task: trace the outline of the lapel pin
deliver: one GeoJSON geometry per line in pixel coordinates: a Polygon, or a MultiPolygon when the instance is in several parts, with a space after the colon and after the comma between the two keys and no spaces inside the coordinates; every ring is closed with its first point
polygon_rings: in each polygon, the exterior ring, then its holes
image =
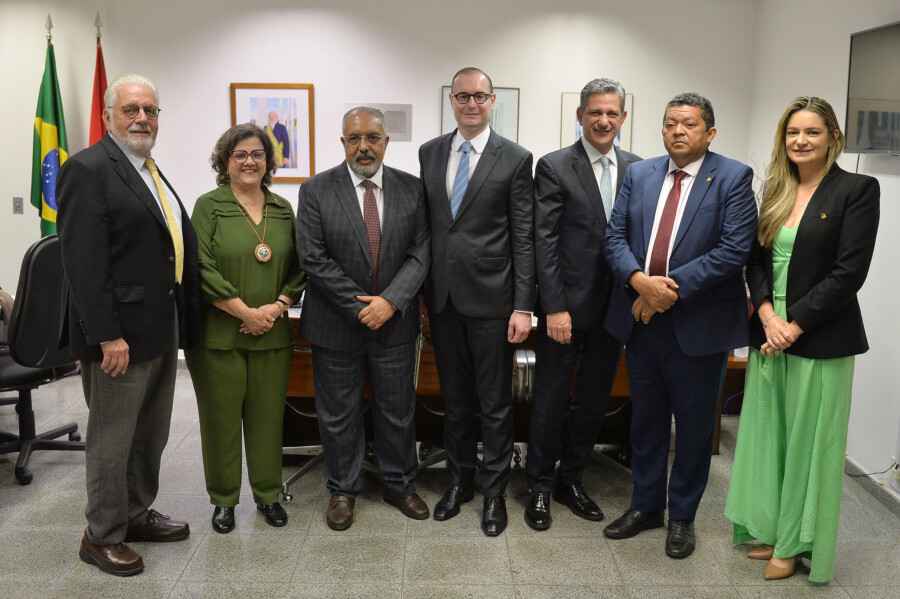
{"type": "Polygon", "coordinates": [[[711,176],[710,178],[709,176],[706,180],[706,182],[711,182],[712,180],[711,176]]]}
{"type": "Polygon", "coordinates": [[[820,215],[820,219],[825,220],[827,217],[826,213],[821,213],[820,215]]]}

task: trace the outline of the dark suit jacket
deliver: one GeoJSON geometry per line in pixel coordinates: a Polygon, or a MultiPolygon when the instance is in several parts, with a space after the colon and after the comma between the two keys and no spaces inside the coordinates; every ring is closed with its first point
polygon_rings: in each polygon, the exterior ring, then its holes
{"type": "MultiPolygon", "coordinates": [[[[568,310],[574,330],[589,329],[600,320],[606,309],[612,278],[601,252],[602,241],[607,225],[607,219],[597,181],[582,140],[578,140],[572,145],[549,154],[538,160],[535,176],[535,248],[539,311],[545,314],[568,310]]],[[[616,148],[617,174],[614,191],[620,190],[627,169],[630,164],[642,159],[636,155],[616,148]]]]}
{"type": "MultiPolygon", "coordinates": [[[[864,353],[868,346],[856,293],[864,283],[873,254],[879,219],[879,182],[872,177],[848,173],[835,165],[813,194],[799,224],[788,269],[786,296],[788,322],[795,320],[804,332],[786,352],[808,358],[836,358],[864,353]]],[[[758,307],[765,299],[772,300],[773,276],[772,249],[762,247],[756,242],[746,271],[753,304],[758,307]]],[[[760,319],[754,315],[751,319],[751,344],[758,348],[766,339],[760,319]]]]}
{"type": "Polygon", "coordinates": [[[432,266],[425,284],[429,310],[438,313],[443,310],[449,297],[458,311],[465,316],[480,318],[508,318],[514,310],[533,311],[535,295],[535,277],[533,231],[533,196],[532,155],[527,150],[491,131],[489,139],[474,171],[456,217],[452,218],[446,181],[447,167],[454,131],[425,143],[419,150],[421,174],[429,209],[432,239],[432,266]]]}
{"type": "Polygon", "coordinates": [[[177,303],[180,347],[188,347],[196,341],[198,333],[198,291],[197,240],[188,215],[177,196],[168,198],[181,213],[184,250],[183,284],[176,284],[173,242],[165,218],[145,182],[108,134],[96,144],[71,156],[60,169],[57,187],[58,211],[58,229],[64,267],[70,285],[69,332],[74,352],[83,359],[102,360],[100,343],[122,337],[129,344],[129,360],[135,363],[160,357],[172,343],[170,323],[174,322],[177,303]]]}
{"type": "MultiPolygon", "coordinates": [[[[678,344],[689,356],[704,356],[748,345],[747,303],[742,269],[746,263],[757,228],[757,208],[751,185],[753,175],[749,166],[708,151],[687,200],[669,262],[669,276],[679,285],[678,300],[670,309],[678,344]]],[[[637,294],[625,282],[634,271],[644,269],[655,214],[669,159],[663,156],[630,165],[616,201],[604,241],[603,252],[617,282],[611,298],[605,322],[606,329],[626,345],[636,323],[630,311],[637,294]]]]}
{"type": "Polygon", "coordinates": [[[299,332],[307,342],[339,351],[351,351],[358,348],[369,334],[375,334],[383,345],[394,346],[412,341],[419,332],[417,304],[411,311],[408,306],[420,289],[430,265],[429,244],[425,202],[421,182],[410,174],[385,166],[382,179],[384,199],[377,293],[398,307],[398,312],[374,333],[358,320],[358,314],[367,304],[357,300],[356,296],[372,295],[373,273],[371,255],[364,220],[346,162],[311,178],[301,185],[299,194],[297,242],[301,268],[309,275],[299,332]]]}

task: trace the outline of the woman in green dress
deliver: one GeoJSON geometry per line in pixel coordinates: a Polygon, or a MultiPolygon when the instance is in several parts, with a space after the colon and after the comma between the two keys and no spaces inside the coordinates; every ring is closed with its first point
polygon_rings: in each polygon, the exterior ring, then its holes
{"type": "Polygon", "coordinates": [[[758,237],[747,267],[747,277],[755,312],[751,319],[751,344],[734,465],[725,513],[734,523],[733,541],[740,544],[754,540],[761,542],[748,553],[749,558],[769,560],[763,576],[769,581],[793,575],[800,557],[811,559],[809,581],[828,582],[833,576],[855,355],[867,352],[868,346],[856,294],[864,283],[873,253],[879,217],[879,185],[875,178],[846,172],[835,163],[846,143],[831,105],[818,97],[799,97],[790,104],[779,122],[761,204],[758,237]]]}
{"type": "Polygon", "coordinates": [[[238,503],[241,483],[241,437],[243,428],[248,477],[255,502],[270,526],[284,526],[288,515],[277,501],[281,486],[283,408],[293,348],[293,332],[284,312],[300,297],[306,278],[300,269],[295,243],[296,219],[288,201],[267,189],[277,166],[273,146],[265,132],[251,123],[234,126],[221,136],[210,159],[219,187],[197,199],[191,220],[198,236],[201,291],[201,333],[198,348],[185,352],[197,399],[206,485],[214,511],[211,524],[216,532],[227,533],[235,528],[234,506],[238,503]]]}

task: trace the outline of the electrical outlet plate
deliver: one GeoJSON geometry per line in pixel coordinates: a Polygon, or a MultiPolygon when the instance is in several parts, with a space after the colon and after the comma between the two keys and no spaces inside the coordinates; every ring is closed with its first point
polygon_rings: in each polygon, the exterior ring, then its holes
{"type": "Polygon", "coordinates": [[[13,214],[24,214],[23,201],[23,197],[13,197],[13,214]]]}

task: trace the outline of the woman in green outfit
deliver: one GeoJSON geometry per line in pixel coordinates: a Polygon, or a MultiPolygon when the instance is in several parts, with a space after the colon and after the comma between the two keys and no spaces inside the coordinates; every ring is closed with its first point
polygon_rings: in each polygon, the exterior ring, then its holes
{"type": "Polygon", "coordinates": [[[206,485],[214,511],[211,524],[216,532],[227,533],[234,529],[234,506],[238,503],[241,483],[241,436],[243,427],[249,483],[257,506],[271,526],[284,526],[288,516],[277,500],[281,485],[283,409],[293,345],[293,332],[284,312],[300,297],[306,278],[300,269],[295,244],[296,219],[289,203],[267,189],[277,166],[273,146],[266,133],[251,123],[234,126],[221,136],[210,159],[220,187],[198,198],[191,218],[198,237],[201,289],[201,333],[198,348],[185,352],[198,403],[206,485]]]}
{"type": "Polygon", "coordinates": [[[761,204],[758,236],[746,271],[755,312],[751,320],[751,346],[733,471],[725,513],[734,523],[733,542],[760,541],[747,557],[768,560],[764,575],[768,581],[793,575],[800,556],[811,560],[809,581],[828,582],[833,576],[855,356],[869,349],[856,295],[865,280],[872,257],[879,218],[879,186],[876,179],[843,171],[835,163],[846,143],[830,103],[814,96],[794,99],[780,119],[761,204]]]}

